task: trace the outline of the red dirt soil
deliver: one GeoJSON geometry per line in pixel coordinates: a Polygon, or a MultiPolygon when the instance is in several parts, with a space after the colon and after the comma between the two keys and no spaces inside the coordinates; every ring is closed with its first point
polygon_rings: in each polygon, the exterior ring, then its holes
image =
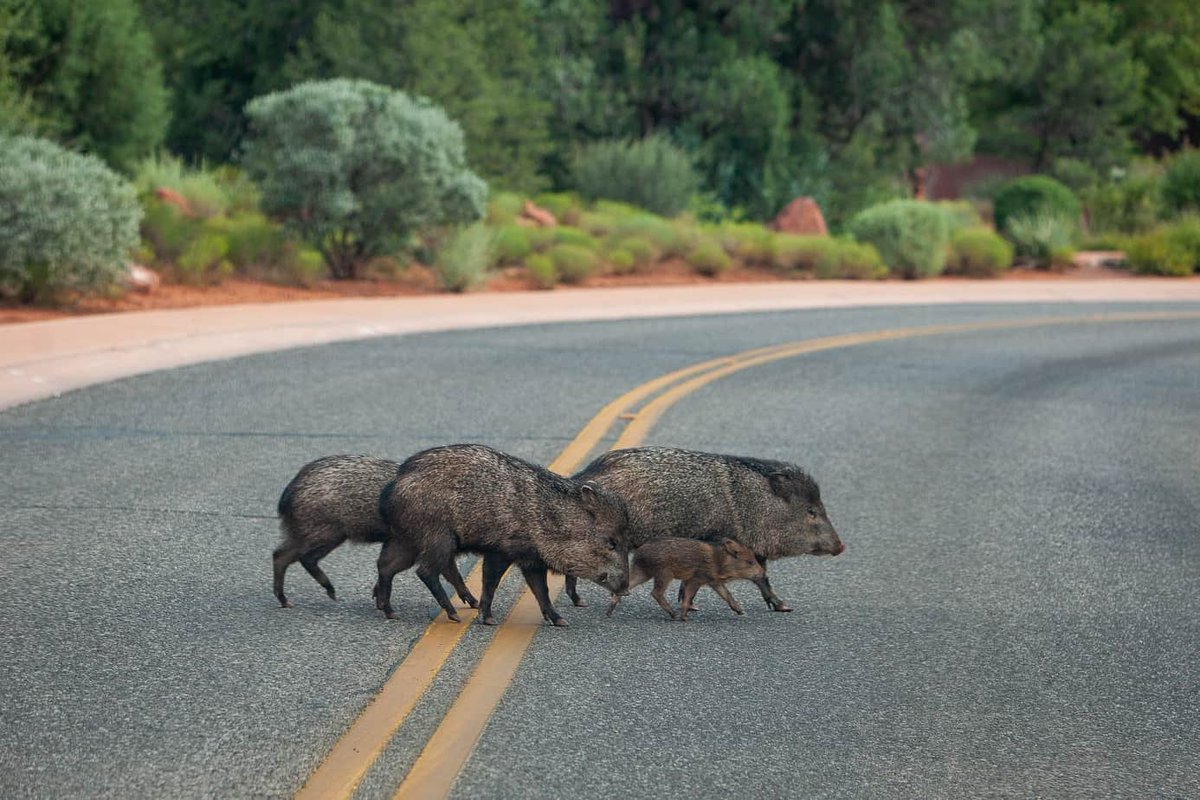
{"type": "MultiPolygon", "coordinates": [[[[55,307],[35,307],[0,303],[0,324],[63,318],[90,314],[163,309],[181,309],[205,306],[365,297],[414,296],[440,294],[435,277],[427,268],[416,266],[408,269],[401,278],[392,280],[322,281],[310,288],[289,287],[242,278],[230,279],[213,286],[195,286],[165,283],[152,293],[128,292],[117,298],[86,297],[55,307]]],[[[578,286],[561,286],[555,291],[577,291],[592,287],[659,286],[717,283],[776,282],[791,280],[763,268],[736,267],[713,279],[693,273],[681,259],[658,264],[652,272],[626,275],[597,275],[578,286]]],[[[1081,259],[1079,267],[1060,273],[1020,268],[1010,269],[1000,280],[1024,279],[1059,280],[1127,277],[1130,273],[1101,266],[1098,259],[1091,262],[1081,259]]],[[[504,269],[491,276],[479,290],[488,292],[529,291],[537,288],[521,268],[504,269]]],[[[934,280],[953,281],[972,279],[943,276],[934,280]]]]}

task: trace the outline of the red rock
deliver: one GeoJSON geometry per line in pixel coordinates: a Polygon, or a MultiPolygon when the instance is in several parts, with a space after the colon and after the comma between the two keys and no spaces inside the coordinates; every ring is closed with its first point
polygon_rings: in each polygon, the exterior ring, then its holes
{"type": "Polygon", "coordinates": [[[828,235],[828,229],[821,211],[816,202],[810,197],[803,197],[792,200],[768,226],[774,230],[785,233],[805,235],[828,235]]]}
{"type": "Polygon", "coordinates": [[[542,227],[553,227],[557,225],[557,220],[552,213],[535,205],[531,200],[526,200],[523,205],[522,212],[522,216],[533,221],[542,227]]]}
{"type": "Polygon", "coordinates": [[[146,293],[150,293],[156,290],[162,282],[159,275],[152,270],[139,264],[131,263],[122,279],[123,284],[131,290],[146,293]]]}
{"type": "Polygon", "coordinates": [[[176,206],[183,215],[190,217],[196,216],[186,198],[181,194],[167,187],[159,187],[155,192],[155,197],[168,204],[176,206]]]}

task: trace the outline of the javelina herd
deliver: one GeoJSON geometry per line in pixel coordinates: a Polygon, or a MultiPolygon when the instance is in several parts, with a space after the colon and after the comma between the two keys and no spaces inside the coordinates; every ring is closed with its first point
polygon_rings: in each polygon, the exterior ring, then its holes
{"type": "Polygon", "coordinates": [[[446,577],[464,603],[480,609],[479,621],[493,626],[492,597],[507,568],[516,563],[538,603],[545,620],[560,627],[567,624],[553,605],[546,578],[550,570],[566,575],[566,591],[576,605],[584,605],[575,586],[579,577],[594,581],[612,593],[608,614],[632,587],[654,579],[653,597],[674,618],[664,592],[672,579],[680,579],[680,618],[686,620],[697,590],[707,584],[739,614],[744,613],[724,585],[732,579],[755,581],[770,609],[791,611],[773,590],[765,574],[766,561],[801,554],[838,555],[845,549],[827,516],[816,482],[802,469],[789,463],[658,447],[609,451],[569,479],[485,445],[458,444],[424,450],[401,463],[367,456],[337,455],[307,463],[285,488],[278,504],[282,541],[273,554],[275,596],[282,607],[292,607],[283,587],[287,566],[298,560],[332,599],[336,590],[317,562],[345,541],[382,544],[373,594],[378,608],[392,618],[391,594],[394,575],[412,566],[450,620],[460,620],[438,576],[446,577]],[[467,587],[454,561],[459,552],[482,556],[483,588],[478,602],[467,587]]]}

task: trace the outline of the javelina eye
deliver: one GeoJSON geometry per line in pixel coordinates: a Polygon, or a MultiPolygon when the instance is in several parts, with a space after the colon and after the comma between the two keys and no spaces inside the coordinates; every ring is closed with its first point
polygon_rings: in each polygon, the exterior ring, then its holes
{"type": "Polygon", "coordinates": [[[609,538],[608,541],[608,545],[609,549],[614,551],[618,549],[618,544],[615,539],[609,538]]]}

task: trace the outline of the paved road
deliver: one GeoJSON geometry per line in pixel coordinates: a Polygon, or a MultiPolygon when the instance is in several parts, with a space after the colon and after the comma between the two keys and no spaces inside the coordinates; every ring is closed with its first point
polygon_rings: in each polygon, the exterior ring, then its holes
{"type": "MultiPolygon", "coordinates": [[[[797,559],[772,565],[773,581],[798,612],[770,614],[749,585],[733,587],[750,613],[737,619],[709,594],[695,622],[670,624],[642,589],[610,621],[594,609],[569,610],[570,630],[541,630],[455,787],[454,797],[605,797],[637,795],[1190,797],[1200,787],[1200,321],[1166,321],[1023,329],[895,341],[777,361],[713,383],[681,401],[656,425],[651,442],[798,460],[813,470],[848,549],[839,559],[797,559]]],[[[546,463],[608,399],[652,377],[707,358],[783,341],[907,326],[1113,310],[1075,306],[957,307],[821,311],[445,333],[350,343],[208,364],[106,384],[0,413],[1,477],[0,560],[0,796],[288,796],[294,791],[424,628],[434,607],[414,575],[397,580],[397,621],[383,622],[370,604],[373,552],[344,547],[325,562],[344,599],[332,604],[298,568],[289,575],[295,610],[275,609],[268,575],[277,492],[301,463],[330,451],[401,455],[443,441],[480,440],[546,463]]],[[[360,788],[359,797],[389,797],[492,634],[475,627],[360,788]]]]}

